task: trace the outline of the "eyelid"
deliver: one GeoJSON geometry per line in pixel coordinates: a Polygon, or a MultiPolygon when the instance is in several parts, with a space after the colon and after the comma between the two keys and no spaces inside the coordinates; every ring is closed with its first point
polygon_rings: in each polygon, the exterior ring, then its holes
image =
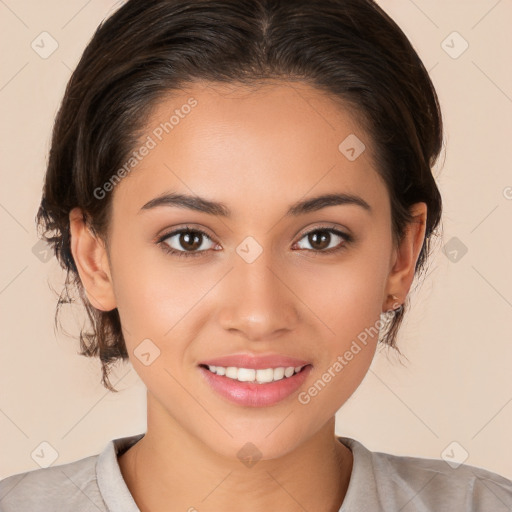
{"type": "Polygon", "coordinates": [[[341,228],[337,225],[331,225],[329,226],[321,225],[310,227],[299,235],[297,241],[293,245],[297,244],[304,238],[312,233],[324,231],[335,235],[343,240],[343,241],[334,247],[329,249],[320,250],[308,249],[300,249],[312,254],[314,256],[326,256],[330,254],[334,254],[344,250],[355,241],[355,237],[351,234],[345,228],[341,228]]]}
{"type": "MultiPolygon", "coordinates": [[[[203,229],[188,225],[185,226],[174,228],[168,232],[158,236],[155,243],[164,243],[168,239],[179,235],[183,233],[190,232],[201,235],[211,241],[215,245],[221,245],[215,240],[216,239],[203,229]]],[[[190,254],[197,254],[210,251],[215,249],[206,249],[208,250],[194,251],[177,251],[180,252],[186,252],[190,254]]]]}
{"type": "Polygon", "coordinates": [[[191,224],[186,224],[184,225],[179,225],[164,231],[163,233],[156,236],[154,240],[155,243],[161,242],[170,237],[187,231],[195,232],[200,233],[207,237],[211,240],[216,242],[214,237],[204,228],[195,226],[191,224]]]}
{"type": "MultiPolygon", "coordinates": [[[[164,230],[164,233],[155,237],[154,242],[160,242],[172,236],[180,233],[184,231],[192,231],[200,233],[206,236],[211,240],[218,243],[212,235],[207,232],[204,228],[199,227],[189,224],[183,225],[172,228],[168,231],[164,230]]],[[[341,232],[348,241],[354,238],[349,232],[349,230],[343,226],[339,226],[335,224],[326,225],[321,223],[317,225],[309,226],[302,231],[299,231],[293,238],[299,237],[297,241],[301,239],[306,235],[317,230],[328,230],[332,229],[341,232]]]]}
{"type": "MultiPolygon", "coordinates": [[[[187,224],[187,225],[175,227],[161,235],[158,235],[154,242],[158,245],[162,244],[166,246],[164,250],[178,256],[198,256],[213,250],[214,251],[219,249],[211,249],[191,251],[178,250],[165,243],[167,239],[188,231],[200,234],[207,238],[215,244],[220,245],[213,237],[202,228],[197,227],[187,224]]],[[[295,245],[302,240],[305,236],[318,231],[323,231],[334,232],[335,235],[341,237],[344,241],[338,247],[325,250],[300,249],[320,255],[335,252],[342,249],[347,245],[354,241],[354,237],[346,229],[335,224],[328,225],[322,224],[310,226],[298,235],[297,241],[292,245],[295,245]]]]}
{"type": "Polygon", "coordinates": [[[320,223],[318,224],[314,224],[313,226],[309,226],[302,231],[301,231],[295,236],[299,237],[298,240],[302,239],[304,236],[316,231],[325,230],[334,230],[342,233],[344,237],[348,240],[354,239],[353,237],[348,229],[343,226],[339,226],[338,224],[329,223],[331,224],[320,223]]]}

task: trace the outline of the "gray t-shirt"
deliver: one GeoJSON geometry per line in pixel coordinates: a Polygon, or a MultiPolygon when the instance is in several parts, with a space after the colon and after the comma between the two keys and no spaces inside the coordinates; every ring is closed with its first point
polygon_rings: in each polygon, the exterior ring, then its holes
{"type": "MultiPolygon", "coordinates": [[[[497,474],[475,466],[463,465],[453,468],[445,460],[393,455],[380,452],[372,452],[357,440],[345,437],[337,438],[353,452],[353,468],[346,496],[339,512],[413,512],[503,512],[512,510],[512,481],[497,474]]],[[[111,440],[100,454],[87,457],[70,463],[38,469],[14,475],[0,481],[0,512],[66,512],[140,512],[123,478],[116,458],[143,437],[143,434],[111,440]]]]}

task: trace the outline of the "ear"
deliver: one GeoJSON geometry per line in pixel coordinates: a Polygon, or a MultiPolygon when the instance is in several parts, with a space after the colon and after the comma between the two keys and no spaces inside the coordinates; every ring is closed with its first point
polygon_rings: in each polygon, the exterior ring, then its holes
{"type": "Polygon", "coordinates": [[[408,293],[414,277],[416,265],[424,239],[426,229],[427,211],[427,205],[422,201],[411,206],[410,210],[414,218],[412,222],[408,224],[404,237],[398,248],[395,247],[391,270],[388,276],[383,301],[383,311],[397,308],[399,304],[403,304],[408,293]],[[395,295],[396,299],[391,299],[392,304],[390,307],[390,295],[395,295]]]}
{"type": "Polygon", "coordinates": [[[80,208],[75,208],[69,213],[71,241],[71,251],[89,302],[98,310],[109,311],[116,308],[116,304],[107,252],[103,241],[92,232],[86,222],[84,214],[80,208]]]}

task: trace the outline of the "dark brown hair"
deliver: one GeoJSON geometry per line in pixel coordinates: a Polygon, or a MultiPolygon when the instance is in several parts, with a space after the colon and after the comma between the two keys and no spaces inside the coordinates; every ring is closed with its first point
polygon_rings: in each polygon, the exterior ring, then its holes
{"type": "MultiPolygon", "coordinates": [[[[255,85],[269,79],[305,82],[321,90],[353,112],[371,139],[378,171],[386,183],[391,202],[393,237],[395,243],[402,239],[406,225],[412,220],[408,207],[422,200],[428,207],[426,234],[416,267],[416,273],[424,269],[435,231],[441,219],[442,201],[431,171],[442,149],[442,121],[437,95],[427,72],[407,37],[391,18],[372,0],[130,0],[97,28],[69,81],[55,122],[41,203],[36,219],[43,237],[53,248],[60,264],[67,271],[65,288],[60,297],[55,320],[63,303],[72,302],[71,289],[77,290],[91,325],[80,333],[80,355],[99,356],[102,364],[103,386],[115,392],[108,378],[111,363],[128,357],[117,309],[106,312],[95,309],[87,300],[70,249],[69,212],[77,206],[84,211],[91,230],[106,240],[112,193],[100,199],[94,192],[113,176],[136,145],[152,107],[165,96],[197,80],[255,85]]],[[[405,303],[385,326],[380,342],[396,349],[396,336],[406,308],[405,303]]]]}

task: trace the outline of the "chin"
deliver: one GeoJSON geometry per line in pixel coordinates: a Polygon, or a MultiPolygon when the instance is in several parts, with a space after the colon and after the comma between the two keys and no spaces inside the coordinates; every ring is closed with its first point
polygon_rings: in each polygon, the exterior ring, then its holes
{"type": "Polygon", "coordinates": [[[272,431],[279,423],[273,422],[273,427],[269,429],[264,429],[256,425],[252,428],[243,429],[243,432],[237,435],[227,427],[233,437],[221,435],[204,441],[213,451],[224,457],[231,459],[238,460],[249,467],[259,461],[278,459],[285,456],[294,450],[301,441],[300,433],[296,432],[291,432],[283,426],[278,426],[276,430],[272,431]]]}

